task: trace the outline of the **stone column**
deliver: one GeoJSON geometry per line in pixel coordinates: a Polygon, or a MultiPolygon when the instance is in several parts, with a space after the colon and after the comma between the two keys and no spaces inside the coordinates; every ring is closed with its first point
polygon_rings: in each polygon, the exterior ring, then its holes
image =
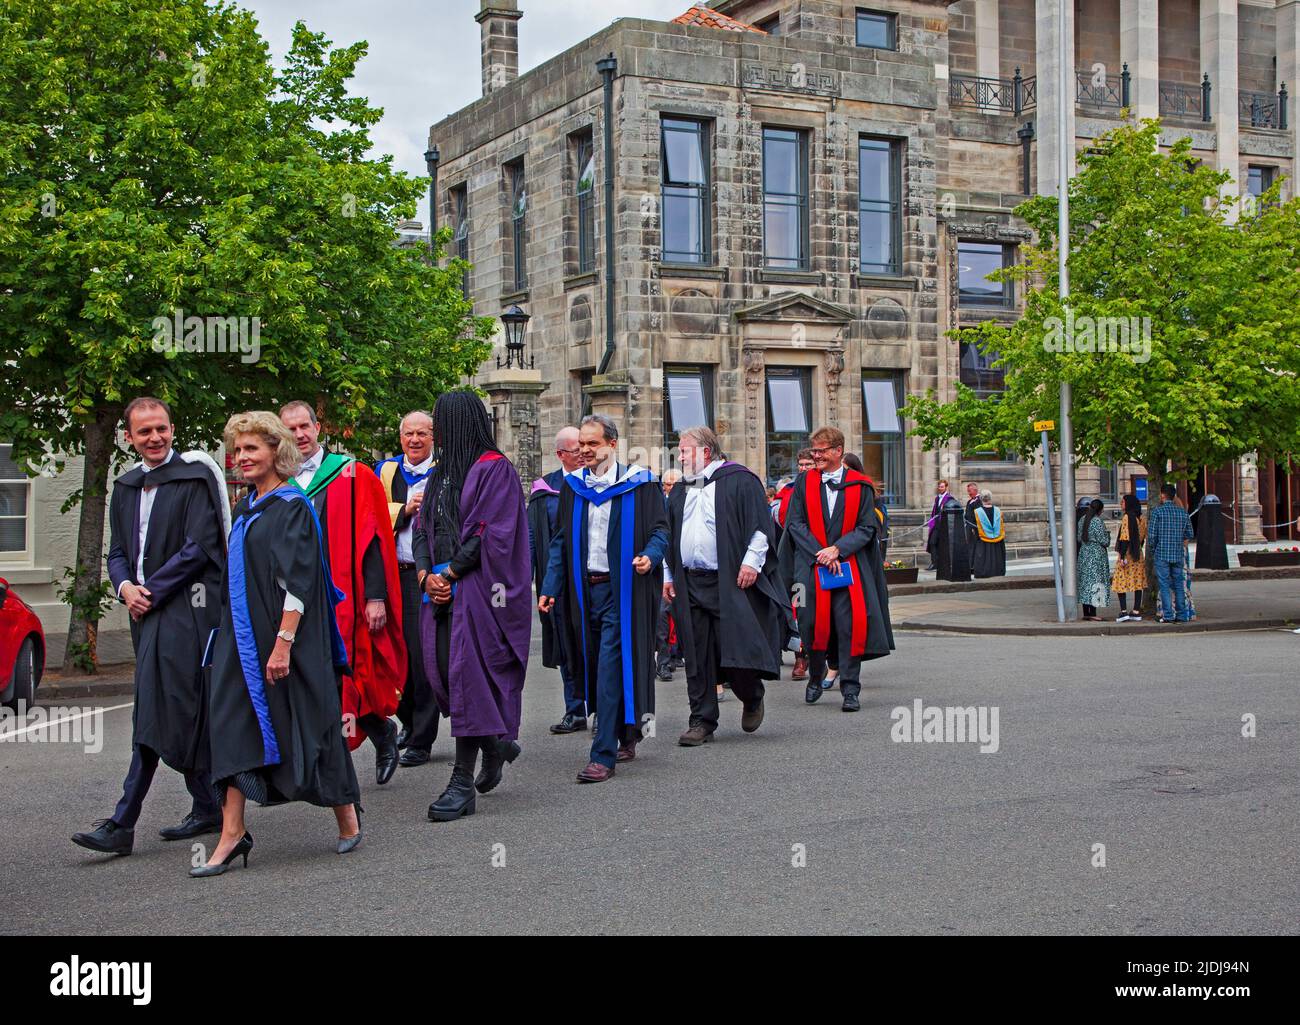
{"type": "MultiPolygon", "coordinates": [[[[1291,135],[1290,146],[1294,168],[1300,168],[1300,132],[1297,128],[1297,105],[1296,94],[1300,89],[1300,10],[1300,0],[1281,0],[1276,8],[1278,77],[1279,84],[1285,84],[1289,93],[1288,106],[1288,124],[1291,135]]],[[[1284,186],[1288,195],[1294,196],[1298,193],[1292,181],[1284,186]]]]}
{"type": "Polygon", "coordinates": [[[744,402],[744,455],[732,456],[752,468],[766,466],[765,453],[765,402],[763,393],[765,378],[765,350],[759,346],[743,345],[741,353],[745,387],[744,402]]]}
{"type": "Polygon", "coordinates": [[[497,445],[515,466],[523,486],[527,489],[543,472],[540,427],[539,397],[548,387],[540,371],[509,368],[489,370],[479,375],[478,384],[488,393],[488,405],[494,415],[497,445]]]}
{"type": "Polygon", "coordinates": [[[999,34],[998,0],[976,0],[974,13],[975,17],[976,71],[979,77],[996,79],[1001,77],[999,34]]]}
{"type": "Polygon", "coordinates": [[[518,22],[523,14],[518,8],[518,0],[481,0],[481,8],[475,19],[481,26],[482,91],[484,96],[513,82],[518,77],[519,65],[518,42],[518,22]]]}
{"type": "Polygon", "coordinates": [[[1061,112],[1059,99],[1061,67],[1058,55],[1060,34],[1064,31],[1066,46],[1066,98],[1065,111],[1067,145],[1064,157],[1069,176],[1075,174],[1075,147],[1074,12],[1073,3],[1066,2],[1064,20],[1060,16],[1060,0],[1035,0],[1036,26],[1037,123],[1036,128],[1037,176],[1039,195],[1057,195],[1060,158],[1058,136],[1061,112]]]}
{"type": "Polygon", "coordinates": [[[1211,111],[1216,133],[1216,169],[1231,173],[1233,180],[1222,187],[1221,195],[1228,196],[1238,193],[1240,175],[1239,163],[1238,60],[1237,52],[1238,32],[1237,0],[1200,0],[1200,46],[1204,70],[1210,75],[1211,91],[1211,111]]]}
{"type": "Polygon", "coordinates": [[[1127,64],[1131,77],[1131,101],[1133,113],[1138,119],[1157,117],[1159,112],[1158,0],[1120,0],[1120,48],[1122,61],[1127,64]]]}
{"type": "Polygon", "coordinates": [[[1261,501],[1258,472],[1258,455],[1252,452],[1242,457],[1234,466],[1238,475],[1237,514],[1240,533],[1236,543],[1241,544],[1261,543],[1267,540],[1263,532],[1264,510],[1261,501]]]}

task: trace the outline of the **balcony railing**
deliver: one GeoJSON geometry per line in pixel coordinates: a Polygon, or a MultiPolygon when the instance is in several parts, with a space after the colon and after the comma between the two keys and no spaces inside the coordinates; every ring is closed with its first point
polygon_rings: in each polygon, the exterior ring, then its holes
{"type": "Polygon", "coordinates": [[[1076,71],[1076,103],[1080,106],[1105,109],[1119,109],[1131,106],[1130,99],[1131,75],[1126,62],[1120,75],[1106,75],[1100,81],[1096,76],[1084,71],[1076,71]]]}
{"type": "Polygon", "coordinates": [[[1206,73],[1199,87],[1183,85],[1179,83],[1159,82],[1159,111],[1161,115],[1167,115],[1187,119],[1198,119],[1204,122],[1211,121],[1210,95],[1211,89],[1208,73],[1206,73]]]}
{"type": "Polygon", "coordinates": [[[949,105],[973,107],[980,110],[1002,113],[1007,112],[1017,115],[1035,108],[1037,99],[1036,76],[1023,77],[1018,67],[1012,79],[991,78],[963,75],[954,75],[949,78],[949,105]]]}
{"type": "Polygon", "coordinates": [[[1242,125],[1261,128],[1287,129],[1287,107],[1288,95],[1284,83],[1276,94],[1242,90],[1238,92],[1239,120],[1242,125]]]}

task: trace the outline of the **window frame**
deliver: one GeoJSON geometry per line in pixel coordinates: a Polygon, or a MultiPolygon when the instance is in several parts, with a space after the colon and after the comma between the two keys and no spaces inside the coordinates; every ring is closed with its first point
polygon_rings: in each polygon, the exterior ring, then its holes
{"type": "Polygon", "coordinates": [[[810,249],[810,164],[811,132],[807,129],[764,124],[761,133],[762,221],[763,269],[775,271],[807,271],[811,268],[810,249]],[[794,193],[773,192],[768,189],[768,137],[777,133],[795,136],[798,147],[797,161],[798,191],[794,193]],[[792,207],[797,211],[799,224],[798,237],[798,257],[792,261],[790,257],[774,257],[769,253],[768,208],[787,209],[792,207]]]}
{"type": "MultiPolygon", "coordinates": [[[[470,229],[468,211],[468,182],[449,188],[453,220],[455,224],[453,239],[456,249],[456,257],[469,264],[469,241],[470,229]]],[[[462,275],[462,293],[467,299],[470,295],[471,267],[465,266],[462,275]]]]}
{"type": "Polygon", "coordinates": [[[902,272],[902,259],[903,231],[902,220],[903,202],[902,157],[905,140],[893,137],[864,134],[859,136],[858,187],[859,244],[858,267],[859,274],[875,274],[885,276],[900,276],[902,272]],[[866,221],[864,214],[868,212],[876,213],[883,212],[878,208],[869,212],[866,208],[869,203],[884,204],[890,216],[890,243],[893,260],[881,270],[879,265],[873,265],[869,268],[863,261],[865,236],[864,225],[866,221]],[[889,184],[892,195],[890,199],[866,199],[863,193],[862,154],[867,143],[885,143],[889,150],[889,184]]]}
{"type": "Polygon", "coordinates": [[[660,116],[660,262],[708,266],[712,261],[712,162],[711,158],[712,122],[707,119],[667,113],[660,116]],[[697,183],[675,181],[670,178],[668,135],[669,131],[696,136],[698,142],[702,181],[697,183]],[[668,215],[670,198],[684,200],[693,205],[694,215],[699,219],[699,251],[673,250],[668,249],[668,215]]]}
{"type": "Polygon", "coordinates": [[[957,291],[958,305],[962,307],[994,309],[1010,309],[1015,307],[1015,294],[1014,283],[1010,281],[988,283],[999,285],[1002,289],[1001,295],[991,298],[963,293],[961,283],[962,248],[966,246],[977,246],[998,247],[1001,251],[1001,268],[1006,269],[1016,265],[1017,247],[1011,243],[981,239],[959,239],[957,243],[957,279],[953,284],[957,291]]]}
{"type": "Polygon", "coordinates": [[[790,476],[795,472],[797,460],[793,457],[801,447],[807,447],[807,439],[813,424],[812,366],[766,366],[764,373],[763,385],[764,399],[764,433],[765,453],[764,480],[770,485],[783,476],[790,476]],[[770,384],[775,379],[794,379],[800,385],[800,396],[803,402],[805,429],[801,431],[778,431],[773,429],[773,410],[770,384]],[[790,473],[775,474],[769,473],[774,449],[773,440],[774,436],[779,438],[777,445],[791,448],[790,473]]]}
{"type": "Polygon", "coordinates": [[[855,46],[861,48],[879,49],[897,51],[898,47],[898,29],[896,13],[866,8],[855,8],[855,46]],[[866,19],[879,19],[879,23],[884,23],[887,41],[885,45],[880,45],[862,42],[862,27],[866,19]]]}
{"type": "Polygon", "coordinates": [[[6,521],[21,521],[21,547],[16,549],[0,549],[0,564],[13,563],[24,563],[30,561],[32,554],[33,496],[32,478],[25,474],[12,459],[13,446],[11,442],[0,443],[0,451],[4,456],[4,461],[14,466],[13,477],[2,475],[11,471],[0,469],[0,485],[21,485],[23,489],[23,512],[21,516],[12,514],[3,514],[2,519],[6,521]]]}
{"type": "Polygon", "coordinates": [[[520,158],[505,165],[509,179],[509,189],[508,193],[512,268],[512,294],[525,291],[528,287],[526,259],[527,233],[527,206],[528,202],[524,160],[520,158]]]}
{"type": "Polygon", "coordinates": [[[589,128],[574,134],[574,158],[575,174],[574,181],[577,235],[578,274],[594,273],[596,267],[595,189],[596,162],[595,158],[594,129],[589,128]],[[589,163],[592,169],[591,179],[587,187],[583,189],[584,171],[589,163]]]}
{"type": "Polygon", "coordinates": [[[884,496],[885,502],[893,507],[906,504],[907,453],[906,449],[907,427],[901,411],[907,397],[905,371],[893,369],[869,369],[862,370],[863,423],[862,440],[864,463],[868,446],[880,446],[884,482],[887,486],[884,496]],[[895,414],[898,424],[898,431],[872,431],[866,394],[868,381],[884,381],[892,384],[895,414]]]}
{"type": "MultiPolygon", "coordinates": [[[[681,425],[677,425],[673,416],[670,380],[676,378],[698,381],[706,419],[704,425],[715,429],[715,366],[711,364],[672,363],[663,365],[663,436],[666,453],[665,468],[676,467],[676,448],[680,439],[681,425]]],[[[687,427],[701,426],[697,423],[689,423],[687,427]]]]}

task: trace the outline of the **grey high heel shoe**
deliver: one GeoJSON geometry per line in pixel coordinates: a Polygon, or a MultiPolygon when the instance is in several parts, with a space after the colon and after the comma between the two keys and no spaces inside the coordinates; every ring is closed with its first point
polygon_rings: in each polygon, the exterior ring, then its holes
{"type": "Polygon", "coordinates": [[[253,839],[251,833],[246,831],[244,835],[223,861],[219,863],[206,865],[190,869],[189,873],[190,877],[199,878],[217,876],[225,873],[236,858],[242,855],[244,868],[248,867],[248,857],[253,847],[253,839]]]}

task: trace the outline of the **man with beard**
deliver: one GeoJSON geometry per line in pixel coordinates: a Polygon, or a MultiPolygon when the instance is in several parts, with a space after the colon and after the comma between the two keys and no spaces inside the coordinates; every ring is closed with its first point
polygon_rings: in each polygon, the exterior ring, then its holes
{"type": "Polygon", "coordinates": [[[125,438],[143,461],[116,480],[110,503],[110,544],[107,560],[109,576],[118,597],[129,609],[133,647],[136,654],[132,757],[121,800],[111,817],[72,837],[74,843],[95,852],[125,855],[132,853],[135,825],[160,760],[183,775],[192,799],[191,811],[180,824],[160,830],[163,840],[180,840],[221,831],[222,813],[210,781],[205,691],[201,667],[203,652],[221,614],[220,593],[230,515],[223,479],[215,464],[200,453],[177,454],[172,450],[173,426],[169,408],[157,398],[138,397],[125,410],[125,438]]]}
{"type": "Polygon", "coordinates": [[[425,673],[419,635],[421,592],[413,546],[414,533],[428,480],[433,470],[433,421],[425,411],[414,411],[406,414],[398,428],[403,454],[383,461],[375,469],[386,494],[396,548],[397,566],[402,598],[402,625],[407,654],[407,680],[396,712],[403,729],[397,739],[398,748],[405,748],[399,763],[402,767],[420,766],[429,762],[431,747],[438,734],[439,712],[425,673]]]}
{"type": "Polygon", "coordinates": [[[280,409],[281,422],[293,435],[304,464],[294,480],[316,507],[333,582],[346,595],[336,608],[337,623],[347,648],[349,672],[344,678],[342,701],[345,734],[353,751],[369,736],[376,748],[376,780],[381,786],[390,780],[398,765],[397,728],[389,719],[396,711],[406,679],[407,654],[402,629],[402,602],[392,525],[384,489],[373,472],[349,456],[326,452],[319,442],[321,426],[311,405],[295,400],[280,409]]]}
{"type": "Polygon", "coordinates": [[[741,727],[746,733],[754,733],[764,720],[764,680],[780,678],[781,651],[794,630],[787,589],[778,572],[774,538],[774,526],[761,481],[743,465],[726,461],[715,432],[703,426],[680,431],[679,452],[684,478],[669,497],[670,542],[665,565],[664,598],[671,602],[686,660],[690,715],[689,728],[679,737],[680,746],[695,747],[711,741],[719,721],[716,685],[725,680],[743,704],[741,727]]]}

